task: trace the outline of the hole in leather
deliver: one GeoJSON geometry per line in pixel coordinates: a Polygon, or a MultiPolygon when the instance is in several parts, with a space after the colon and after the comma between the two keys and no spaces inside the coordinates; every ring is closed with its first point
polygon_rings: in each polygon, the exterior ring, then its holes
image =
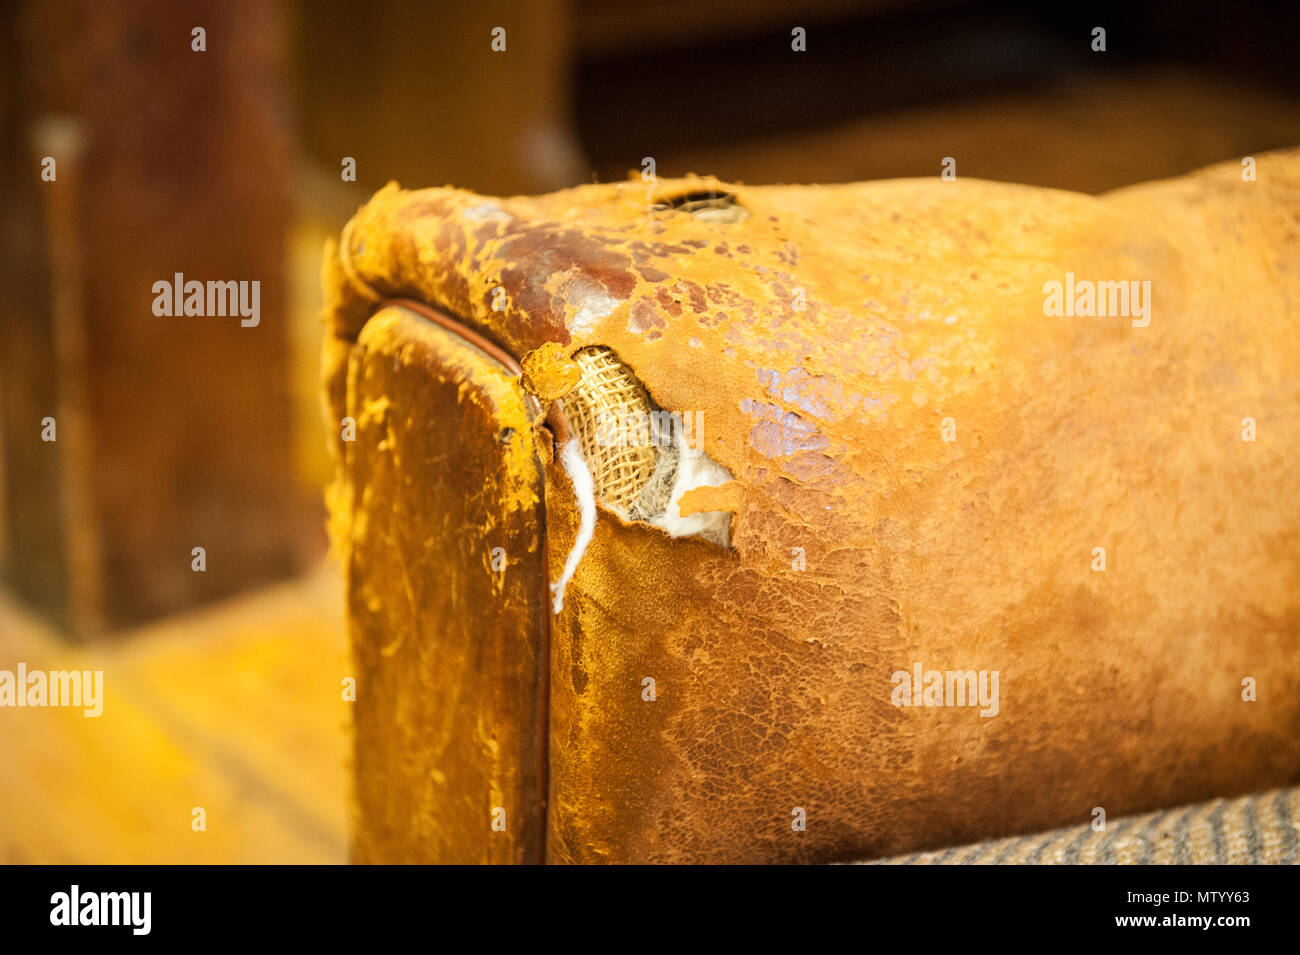
{"type": "Polygon", "coordinates": [[[685,212],[705,221],[732,223],[744,221],[749,215],[749,211],[739,204],[734,194],[718,190],[701,190],[686,193],[660,203],[658,208],[685,212]]]}
{"type": "Polygon", "coordinates": [[[571,357],[583,368],[581,381],[560,399],[596,500],[626,520],[646,522],[676,537],[695,536],[728,548],[730,539],[731,512],[698,512],[682,516],[678,503],[683,494],[702,486],[717,486],[732,480],[731,473],[702,450],[699,412],[680,414],[666,412],[613,349],[600,345],[581,348],[571,357]]]}

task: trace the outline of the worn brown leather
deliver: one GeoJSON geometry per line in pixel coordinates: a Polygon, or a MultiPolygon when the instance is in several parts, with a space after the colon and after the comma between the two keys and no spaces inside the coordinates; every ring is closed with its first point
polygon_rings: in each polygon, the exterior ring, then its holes
{"type": "Polygon", "coordinates": [[[359,859],[493,859],[484,808],[494,799],[485,738],[528,759],[532,703],[503,704],[502,686],[520,687],[536,654],[547,581],[557,579],[578,523],[574,495],[540,428],[535,461],[491,440],[525,403],[513,379],[449,362],[410,316],[371,318],[381,300],[404,296],[438,307],[522,359],[543,344],[611,346],[664,409],[702,413],[704,449],[735,476],[732,486],[694,493],[694,506],[734,510],[730,548],[623,521],[605,508],[549,635],[548,728],[546,842],[513,855],[556,862],[819,861],[884,855],[1090,820],[1095,806],[1112,816],[1300,780],[1300,416],[1300,151],[1259,156],[1257,182],[1242,181],[1239,162],[1098,197],[979,181],[914,180],[831,186],[748,187],[698,179],[594,185],[536,198],[490,199],[451,189],[378,192],[327,255],[326,396],[334,423],[377,400],[400,426],[397,441],[343,444],[334,510],[348,556],[351,635],[362,669],[358,715],[359,859]],[[895,707],[892,673],[922,667],[1000,672],[1000,713],[983,719],[973,707],[895,707]],[[1044,315],[1044,282],[1150,280],[1152,321],[1044,315]],[[550,567],[497,593],[484,560],[494,506],[508,514],[515,548],[546,534],[550,567]],[[661,205],[708,190],[728,192],[749,216],[721,223],[661,205]],[[492,655],[471,681],[460,661],[442,670],[449,633],[460,654],[477,639],[492,655]],[[523,499],[537,468],[544,472],[545,528],[523,499]],[[375,654],[400,636],[406,662],[389,666],[375,654]],[[480,741],[455,752],[437,747],[473,727],[480,741]],[[460,786],[436,790],[420,775],[433,766],[460,786]],[[490,415],[475,396],[488,385],[501,397],[490,415]],[[361,705],[378,673],[386,702],[361,705]],[[1256,421],[1257,441],[1241,440],[1246,417],[1256,421]]]}
{"type": "Polygon", "coordinates": [[[337,540],[344,545],[348,619],[356,678],[354,771],[356,806],[353,858],[361,862],[538,862],[543,860],[545,805],[545,641],[549,608],[544,591],[544,534],[541,465],[527,406],[510,369],[458,336],[404,307],[386,307],[371,318],[350,353],[346,416],[355,426],[355,441],[341,441],[343,476],[331,501],[337,540]]]}

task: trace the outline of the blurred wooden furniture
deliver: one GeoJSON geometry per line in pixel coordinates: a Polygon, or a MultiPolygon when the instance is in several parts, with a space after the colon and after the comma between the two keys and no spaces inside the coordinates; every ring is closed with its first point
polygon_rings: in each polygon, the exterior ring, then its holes
{"type": "Polygon", "coordinates": [[[345,0],[294,3],[294,62],[304,150],[337,175],[343,156],[357,160],[357,204],[389,179],[412,184],[453,183],[501,193],[536,192],[560,187],[587,177],[586,164],[579,155],[571,126],[571,3],[567,0],[451,2],[432,4],[419,0],[386,0],[363,13],[345,0]]]}
{"type": "Polygon", "coordinates": [[[281,98],[279,6],[249,0],[178,5],[164,1],[27,3],[5,7],[3,171],[15,195],[1,238],[0,371],[4,466],[4,575],[16,590],[81,636],[128,626],[287,575],[298,565],[306,496],[292,487],[285,309],[289,142],[281,98]],[[244,328],[239,317],[157,316],[153,285],[180,273],[193,280],[259,282],[260,321],[244,328]],[[54,418],[56,441],[42,440],[44,418],[54,418]],[[192,29],[205,28],[205,50],[193,49],[192,29]],[[193,569],[195,547],[205,548],[205,570],[193,569]],[[41,179],[46,157],[54,162],[54,181],[41,179]]]}

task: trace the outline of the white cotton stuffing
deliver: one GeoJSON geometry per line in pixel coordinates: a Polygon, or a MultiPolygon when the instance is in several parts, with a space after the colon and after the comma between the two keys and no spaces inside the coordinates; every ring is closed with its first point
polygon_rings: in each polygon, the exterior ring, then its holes
{"type": "Polygon", "coordinates": [[[550,586],[555,596],[553,607],[556,615],[562,611],[565,589],[572,578],[593,536],[596,519],[596,504],[593,479],[581,452],[580,443],[575,437],[564,446],[560,457],[561,463],[570,479],[579,505],[580,517],[579,529],[559,580],[550,586]]]}

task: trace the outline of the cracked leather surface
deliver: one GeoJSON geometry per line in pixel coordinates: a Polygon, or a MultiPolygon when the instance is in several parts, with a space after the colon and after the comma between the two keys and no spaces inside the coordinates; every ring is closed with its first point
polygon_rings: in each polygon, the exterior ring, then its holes
{"type": "MultiPolygon", "coordinates": [[[[1300,377],[1300,152],[1258,156],[1258,182],[1242,183],[1236,162],[1098,197],[973,180],[750,187],[693,179],[588,186],[542,197],[491,199],[452,189],[383,190],[361,209],[326,260],[325,390],[334,421],[345,413],[356,339],[381,299],[405,295],[449,311],[521,359],[545,344],[612,346],[663,408],[700,414],[704,449],[736,477],[697,503],[734,509],[730,549],[621,521],[605,509],[550,634],[547,861],[813,861],[873,857],[1087,821],[1097,805],[1113,816],[1300,780],[1300,377]],[[1001,712],[983,720],[973,707],[894,707],[890,674],[919,662],[927,669],[999,670],[1001,712]],[[1151,281],[1152,320],[1044,316],[1044,283],[1069,274],[1088,281],[1151,281]],[[706,189],[730,191],[751,215],[741,223],[711,222],[651,204],[706,189]],[[1240,440],[1244,417],[1257,419],[1258,441],[1240,440]],[[1258,702],[1242,702],[1243,678],[1257,681],[1258,702]],[[1106,547],[1107,570],[1092,570],[1093,548],[1106,547]],[[792,831],[793,809],[806,811],[807,831],[792,831]],[[644,678],[655,680],[656,700],[642,699],[644,678]]],[[[414,530],[371,587],[377,604],[405,599],[393,569],[441,574],[473,596],[422,604],[409,638],[431,640],[465,606],[492,618],[472,628],[499,646],[532,640],[532,597],[490,606],[473,567],[447,549],[424,551],[414,530]]],[[[557,576],[578,522],[566,476],[546,455],[511,469],[542,467],[550,567],[536,587],[557,576]]],[[[479,418],[443,393],[431,365],[428,399],[416,380],[386,398],[403,414],[435,417],[444,437],[475,446],[479,418]]],[[[358,743],[495,712],[483,685],[455,699],[358,727],[358,743]]],[[[481,484],[476,471],[428,490],[429,495],[506,495],[504,478],[481,484]]],[[[371,534],[351,527],[353,603],[371,534]]],[[[383,624],[356,628],[353,641],[384,641],[383,624]]],[[[356,456],[381,452],[347,448],[349,482],[362,480],[356,456]]]]}
{"type": "Polygon", "coordinates": [[[356,441],[342,442],[342,477],[331,498],[334,536],[344,555],[347,619],[357,685],[354,707],[354,788],[353,859],[358,862],[423,863],[540,862],[544,845],[544,647],[548,606],[538,582],[545,573],[540,462],[527,410],[512,375],[481,351],[404,308],[385,308],[369,321],[350,355],[346,414],[356,422],[356,441]]]}

